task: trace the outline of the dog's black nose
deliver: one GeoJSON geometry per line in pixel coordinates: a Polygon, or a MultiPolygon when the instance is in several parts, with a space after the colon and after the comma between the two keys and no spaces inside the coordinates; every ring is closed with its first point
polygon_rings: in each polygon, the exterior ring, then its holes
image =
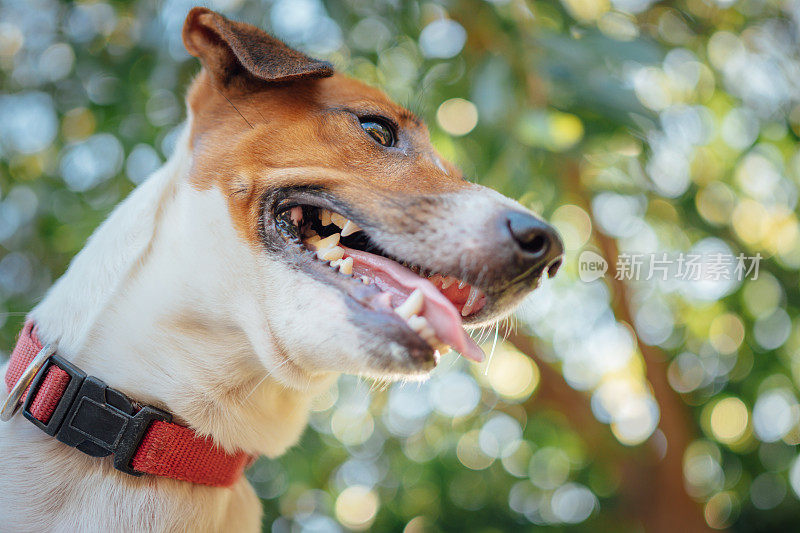
{"type": "Polygon", "coordinates": [[[553,276],[560,265],[560,257],[564,252],[563,243],[555,228],[536,217],[525,212],[512,210],[507,212],[505,216],[507,227],[512,237],[532,266],[540,268],[550,266],[549,275],[553,276]]]}

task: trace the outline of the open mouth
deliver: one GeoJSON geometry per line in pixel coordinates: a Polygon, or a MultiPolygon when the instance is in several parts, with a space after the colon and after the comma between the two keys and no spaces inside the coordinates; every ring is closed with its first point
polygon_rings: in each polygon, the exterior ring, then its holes
{"type": "Polygon", "coordinates": [[[298,246],[303,257],[326,268],[330,275],[348,278],[354,289],[367,289],[368,298],[358,298],[359,302],[373,311],[391,313],[433,350],[442,353],[448,352],[451,347],[470,360],[481,362],[484,356],[482,350],[463,328],[463,319],[474,316],[486,305],[486,294],[478,288],[447,273],[433,272],[395,257],[380,248],[355,222],[336,212],[312,205],[299,205],[283,204],[275,216],[276,226],[286,242],[298,246]]]}

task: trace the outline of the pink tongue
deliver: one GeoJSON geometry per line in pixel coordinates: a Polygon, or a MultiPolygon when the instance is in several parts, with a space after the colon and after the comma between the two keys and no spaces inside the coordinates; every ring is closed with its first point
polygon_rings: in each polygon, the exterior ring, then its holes
{"type": "Polygon", "coordinates": [[[354,273],[358,275],[367,274],[380,289],[405,299],[415,288],[423,292],[424,302],[422,313],[441,341],[451,346],[463,356],[477,362],[483,361],[484,353],[474,340],[463,330],[461,317],[454,305],[431,283],[403,266],[387,258],[358,250],[343,247],[347,256],[352,257],[354,261],[354,273]]]}

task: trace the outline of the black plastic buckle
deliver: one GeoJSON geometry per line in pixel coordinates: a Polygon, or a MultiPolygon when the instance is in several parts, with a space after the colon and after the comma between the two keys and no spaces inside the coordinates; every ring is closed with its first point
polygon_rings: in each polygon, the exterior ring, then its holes
{"type": "Polygon", "coordinates": [[[30,384],[22,409],[23,416],[50,436],[56,435],[86,376],[84,372],[59,356],[52,355],[41,367],[30,384]],[[49,370],[53,364],[68,374],[70,378],[69,382],[57,406],[46,423],[35,418],[29,410],[36,395],[49,370]]]}
{"type": "Polygon", "coordinates": [[[114,467],[123,472],[137,476],[142,474],[132,469],[130,463],[150,423],[157,420],[170,422],[172,417],[169,413],[150,406],[137,407],[126,395],[109,387],[101,380],[85,373],[64,359],[54,355],[41,368],[32,382],[23,407],[23,415],[49,435],[91,456],[100,457],[114,454],[114,467]],[[70,375],[70,380],[54,412],[46,423],[40,421],[31,414],[30,406],[51,365],[59,367],[70,375]]]}

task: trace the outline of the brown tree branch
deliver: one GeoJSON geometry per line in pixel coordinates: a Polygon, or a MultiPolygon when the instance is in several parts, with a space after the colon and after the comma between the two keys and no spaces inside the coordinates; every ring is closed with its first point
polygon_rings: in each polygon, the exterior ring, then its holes
{"type": "MultiPolygon", "coordinates": [[[[661,457],[654,457],[652,461],[642,472],[646,478],[642,484],[651,485],[653,489],[640,491],[641,503],[649,508],[648,531],[662,532],[681,531],[709,531],[699,505],[686,493],[683,475],[683,454],[694,437],[694,424],[686,405],[669,384],[667,378],[667,356],[659,348],[645,344],[636,336],[637,345],[645,364],[645,376],[652,388],[652,392],[660,410],[659,427],[667,442],[666,453],[661,457]]],[[[612,296],[612,307],[617,320],[628,323],[635,332],[629,287],[625,282],[612,275],[609,280],[612,296]]],[[[580,171],[577,163],[569,159],[564,173],[566,186],[571,194],[591,217],[590,202],[585,189],[580,182],[580,171]]],[[[614,265],[618,256],[618,248],[614,239],[599,231],[594,231],[594,236],[608,265],[614,265]]],[[[597,226],[592,216],[593,226],[597,226]]]]}
{"type": "Polygon", "coordinates": [[[568,385],[561,374],[549,363],[541,359],[538,355],[538,351],[533,340],[528,336],[507,328],[502,333],[506,341],[522,353],[534,360],[539,368],[540,378],[536,392],[526,404],[526,408],[534,409],[544,404],[557,410],[566,415],[569,423],[576,432],[580,433],[587,443],[588,447],[594,450],[609,449],[609,443],[613,441],[613,436],[606,425],[601,423],[593,416],[589,399],[586,395],[568,385]]]}

